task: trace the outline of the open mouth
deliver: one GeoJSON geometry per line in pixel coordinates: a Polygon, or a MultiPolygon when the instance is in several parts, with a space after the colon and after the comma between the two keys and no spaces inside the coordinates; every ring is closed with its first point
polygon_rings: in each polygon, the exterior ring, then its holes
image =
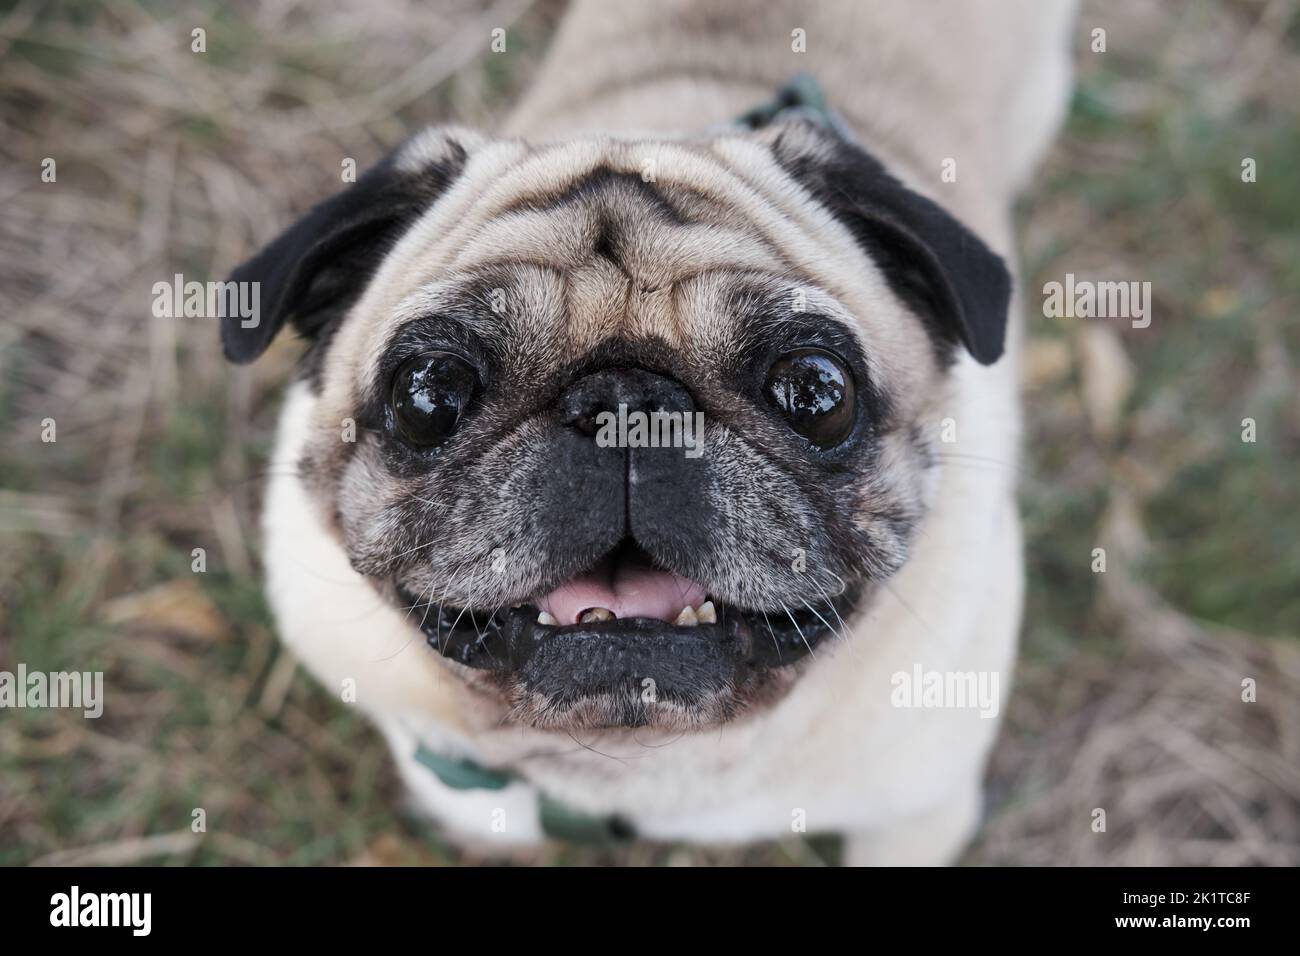
{"type": "Polygon", "coordinates": [[[742,608],[709,594],[700,585],[661,568],[628,538],[590,569],[546,593],[514,606],[492,609],[457,607],[419,599],[403,588],[402,598],[435,651],[467,667],[517,674],[532,691],[568,697],[651,681],[666,692],[689,696],[715,686],[740,686],[759,669],[785,666],[811,654],[825,637],[841,629],[854,595],[845,593],[817,602],[787,601],[774,608],[742,608]]]}

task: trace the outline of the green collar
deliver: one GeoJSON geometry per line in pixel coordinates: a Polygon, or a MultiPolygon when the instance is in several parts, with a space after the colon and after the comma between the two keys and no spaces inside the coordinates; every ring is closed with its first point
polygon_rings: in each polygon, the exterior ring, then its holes
{"type": "MultiPolygon", "coordinates": [[[[541,829],[550,838],[572,843],[603,845],[625,843],[635,838],[635,830],[628,821],[617,815],[592,815],[567,806],[538,792],[538,816],[541,829]]],[[[516,775],[484,767],[472,761],[447,757],[433,752],[421,744],[413,755],[416,761],[431,771],[444,785],[457,790],[500,790],[515,782],[526,782],[516,775]]]]}
{"type": "Polygon", "coordinates": [[[736,118],[735,123],[750,129],[763,128],[783,119],[800,117],[808,119],[831,129],[843,138],[851,142],[854,138],[843,120],[831,107],[819,83],[810,73],[799,73],[777,91],[773,99],[752,108],[736,118]]]}

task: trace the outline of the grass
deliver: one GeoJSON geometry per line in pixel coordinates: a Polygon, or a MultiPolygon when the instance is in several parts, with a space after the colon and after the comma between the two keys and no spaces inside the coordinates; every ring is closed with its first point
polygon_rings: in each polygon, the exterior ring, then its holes
{"type": "MultiPolygon", "coordinates": [[[[0,229],[0,534],[0,669],[104,669],[112,705],[97,722],[58,711],[0,711],[0,862],[339,863],[472,864],[408,815],[379,736],[280,655],[258,581],[256,514],[277,402],[295,346],[282,342],[250,373],[224,367],[211,330],[150,322],[150,284],[177,271],[216,277],[306,205],[337,187],[340,156],[368,163],[413,127],[447,119],[491,127],[533,72],[562,7],[557,3],[501,5],[485,17],[468,0],[415,11],[400,3],[281,5],[273,12],[218,2],[16,5],[0,16],[3,225],[0,229]],[[462,38],[512,22],[509,56],[478,58],[462,38]],[[189,52],[189,29],[207,23],[208,55],[189,52]],[[57,158],[58,184],[38,182],[43,157],[57,158]],[[43,418],[57,420],[58,442],[39,441],[43,418]],[[191,571],[193,548],[205,549],[207,571],[191,571]],[[191,830],[196,809],[205,813],[206,833],[191,830]]],[[[1109,52],[1092,55],[1078,33],[1079,86],[1066,130],[1019,214],[1031,336],[1026,362],[1027,439],[1022,481],[1030,588],[1017,688],[991,769],[988,820],[969,863],[1300,863],[1300,547],[1300,414],[1293,361],[1300,347],[1300,128],[1293,96],[1300,70],[1294,3],[1085,3],[1081,24],[1108,26],[1109,52]],[[1154,323],[1145,331],[1032,315],[1036,289],[1068,272],[1152,282],[1154,323]],[[1259,703],[1240,702],[1241,678],[1259,680],[1259,703]],[[1241,157],[1257,159],[1258,182],[1240,182],[1241,157]],[[1108,808],[1109,833],[1090,831],[1094,807],[1108,808]],[[1107,548],[1107,573],[1091,573],[1091,550],[1107,548]],[[1258,441],[1240,441],[1245,417],[1256,419],[1258,441]]],[[[643,845],[615,852],[552,847],[519,862],[756,863],[816,865],[838,859],[837,841],[819,837],[735,850],[643,845]]]]}

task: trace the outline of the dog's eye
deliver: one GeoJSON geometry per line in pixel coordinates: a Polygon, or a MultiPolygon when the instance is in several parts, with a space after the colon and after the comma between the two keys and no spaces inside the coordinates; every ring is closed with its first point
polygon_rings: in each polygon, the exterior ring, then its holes
{"type": "Polygon", "coordinates": [[[854,422],[854,382],[851,374],[838,357],[821,349],[807,348],[785,353],[770,367],[765,384],[766,397],[787,419],[793,429],[813,444],[824,449],[840,444],[849,436],[854,422]]]}
{"type": "Polygon", "coordinates": [[[460,357],[447,352],[430,352],[408,359],[398,369],[394,378],[390,404],[395,431],[411,445],[430,447],[441,444],[454,430],[472,399],[477,379],[474,369],[460,357]]]}

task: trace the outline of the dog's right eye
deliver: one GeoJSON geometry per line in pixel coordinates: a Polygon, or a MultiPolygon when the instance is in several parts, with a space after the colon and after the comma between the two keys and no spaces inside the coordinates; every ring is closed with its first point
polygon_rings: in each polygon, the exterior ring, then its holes
{"type": "Polygon", "coordinates": [[[390,405],[393,427],[397,434],[412,446],[433,447],[442,444],[455,429],[473,397],[477,381],[475,370],[459,356],[445,352],[429,352],[407,360],[398,369],[394,377],[390,405]]]}

